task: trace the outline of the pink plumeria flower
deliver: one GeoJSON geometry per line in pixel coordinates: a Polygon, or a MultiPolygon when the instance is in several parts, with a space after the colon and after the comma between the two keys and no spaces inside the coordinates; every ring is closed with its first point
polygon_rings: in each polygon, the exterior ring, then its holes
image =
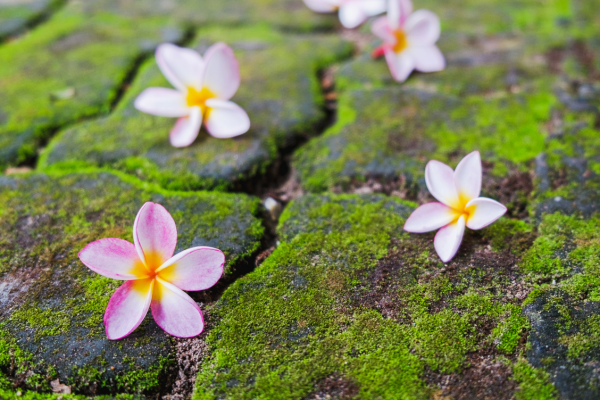
{"type": "Polygon", "coordinates": [[[494,200],[487,198],[479,197],[482,183],[482,166],[479,152],[475,151],[466,156],[458,165],[455,171],[445,164],[435,160],[430,161],[426,167],[425,176],[427,187],[433,197],[440,201],[422,205],[413,212],[404,225],[404,230],[414,233],[421,233],[433,231],[439,229],[434,240],[434,245],[437,253],[443,262],[448,262],[454,257],[458,250],[463,238],[465,227],[474,230],[479,230],[491,224],[507,212],[506,207],[494,200]]]}
{"type": "Polygon", "coordinates": [[[340,21],[345,28],[352,29],[357,27],[366,21],[368,18],[385,12],[387,7],[386,0],[304,0],[305,4],[312,10],[316,12],[325,13],[339,11],[339,17],[340,21]]]}
{"type": "Polygon", "coordinates": [[[202,313],[195,301],[182,290],[195,291],[211,288],[223,274],[225,256],[220,250],[209,247],[194,247],[181,252],[173,256],[177,241],[177,230],[173,218],[165,208],[158,204],[147,202],[142,207],[136,217],[133,228],[134,244],[124,240],[115,238],[102,239],[88,244],[79,254],[80,260],[93,271],[109,278],[127,281],[113,294],[108,304],[104,317],[106,335],[111,340],[118,340],[130,334],[140,325],[150,308],[157,324],[170,335],[184,338],[197,336],[203,331],[204,325],[202,313]]]}
{"type": "Polygon", "coordinates": [[[403,83],[415,69],[422,72],[434,72],[443,70],[445,66],[445,60],[443,54],[435,45],[440,36],[441,29],[439,19],[433,12],[426,10],[418,10],[412,13],[412,4],[410,0],[390,0],[387,15],[379,18],[373,23],[372,32],[384,41],[383,45],[374,51],[374,56],[384,54],[392,75],[395,80],[403,83]]]}
{"type": "Polygon", "coordinates": [[[176,90],[165,88],[147,88],[137,98],[134,104],[137,109],[148,114],[166,117],[178,117],[179,119],[170,133],[170,142],[175,147],[186,147],[193,143],[197,137],[203,122],[210,135],[217,138],[231,138],[247,132],[250,127],[249,117],[243,109],[229,100],[236,92],[240,84],[239,65],[232,50],[225,43],[216,43],[206,51],[204,59],[194,50],[183,48],[168,43],[158,46],[156,53],[156,61],[163,74],[176,90]]]}

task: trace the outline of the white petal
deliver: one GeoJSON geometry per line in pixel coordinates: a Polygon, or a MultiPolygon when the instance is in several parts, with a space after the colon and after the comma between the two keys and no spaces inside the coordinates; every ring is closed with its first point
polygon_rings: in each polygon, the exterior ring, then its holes
{"type": "Polygon", "coordinates": [[[351,29],[355,28],[364,22],[365,22],[368,16],[363,9],[359,3],[360,2],[352,2],[346,3],[340,7],[339,14],[339,18],[342,25],[346,28],[351,29]]]}
{"type": "Polygon", "coordinates": [[[383,41],[388,43],[392,43],[396,40],[394,36],[388,20],[389,19],[385,17],[380,17],[375,20],[372,25],[371,28],[372,33],[383,40],[383,41]]]}
{"type": "Polygon", "coordinates": [[[462,215],[457,221],[446,226],[440,229],[436,235],[434,241],[434,246],[438,255],[443,262],[449,262],[456,254],[461,244],[465,229],[465,219],[462,215]]]}
{"type": "Polygon", "coordinates": [[[457,219],[459,215],[458,212],[441,203],[433,202],[421,206],[414,211],[407,220],[404,226],[404,231],[415,233],[421,233],[433,231],[445,226],[457,219]]]}
{"type": "Polygon", "coordinates": [[[389,0],[388,3],[387,17],[391,28],[394,30],[404,26],[405,22],[411,14],[413,9],[412,2],[409,0],[389,0]]]}
{"type": "Polygon", "coordinates": [[[454,178],[457,192],[461,201],[465,204],[471,200],[479,197],[482,183],[482,168],[480,154],[478,151],[474,151],[463,158],[458,165],[454,173],[454,178]]]}
{"type": "Polygon", "coordinates": [[[400,53],[396,53],[390,49],[386,49],[385,53],[385,57],[393,78],[397,81],[402,82],[406,80],[414,69],[414,62],[410,53],[405,51],[400,53]]]}
{"type": "Polygon", "coordinates": [[[180,118],[176,123],[170,133],[170,142],[173,147],[185,147],[191,145],[198,135],[202,124],[202,112],[199,106],[190,108],[190,113],[189,117],[180,118]]]}
{"type": "Polygon", "coordinates": [[[136,99],[134,103],[135,108],[143,112],[157,116],[168,117],[179,117],[188,116],[189,110],[185,97],[182,93],[176,90],[165,88],[148,88],[143,91],[136,99]]]}
{"type": "Polygon", "coordinates": [[[432,196],[436,198],[439,201],[450,207],[460,210],[461,208],[454,180],[454,172],[450,167],[443,163],[436,160],[432,160],[427,163],[425,174],[426,184],[432,196]]]}
{"type": "Polygon", "coordinates": [[[506,213],[507,209],[504,205],[494,200],[482,197],[471,200],[467,205],[466,209],[470,214],[466,225],[469,229],[478,230],[490,225],[506,213]]]}
{"type": "Polygon", "coordinates": [[[332,0],[304,0],[304,2],[307,6],[307,7],[316,12],[324,13],[336,11],[340,4],[340,1],[332,0]]]}
{"type": "Polygon", "coordinates": [[[364,12],[366,14],[369,16],[375,16],[382,13],[386,12],[387,8],[387,0],[359,0],[357,1],[364,12]]]}
{"type": "Polygon", "coordinates": [[[205,102],[208,108],[205,124],[207,130],[211,136],[218,138],[229,138],[237,136],[247,132],[250,128],[250,120],[247,114],[243,109],[233,102],[214,99],[210,99],[205,102]]]}
{"type": "Polygon", "coordinates": [[[190,49],[182,48],[172,44],[167,43],[159,46],[156,51],[156,61],[163,74],[175,88],[186,94],[189,87],[193,87],[200,91],[201,83],[204,66],[204,62],[201,56],[195,51],[190,49]]]}
{"type": "Polygon", "coordinates": [[[438,17],[433,12],[426,10],[418,10],[410,15],[406,21],[405,30],[407,34],[407,39],[411,46],[429,46],[434,44],[439,38],[441,30],[440,21],[438,17]]]}
{"type": "Polygon", "coordinates": [[[444,57],[440,50],[435,46],[423,46],[421,47],[410,47],[410,51],[413,57],[415,64],[415,69],[419,71],[427,73],[432,72],[436,72],[444,70],[446,65],[444,57]]]}
{"type": "Polygon", "coordinates": [[[224,43],[216,43],[208,49],[205,55],[206,64],[204,74],[202,81],[203,86],[207,88],[220,99],[225,100],[229,100],[237,92],[240,82],[240,76],[239,65],[235,57],[233,50],[224,43]]]}

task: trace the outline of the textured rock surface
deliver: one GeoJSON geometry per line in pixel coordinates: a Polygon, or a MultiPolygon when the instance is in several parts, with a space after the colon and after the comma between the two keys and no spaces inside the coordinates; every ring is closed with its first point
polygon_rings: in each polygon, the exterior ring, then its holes
{"type": "Polygon", "coordinates": [[[149,316],[133,334],[121,341],[108,341],[105,336],[102,318],[108,299],[121,282],[102,277],[88,270],[77,258],[77,254],[88,242],[107,237],[117,237],[132,241],[131,232],[135,215],[145,201],[161,202],[172,214],[178,226],[178,252],[190,247],[204,245],[218,247],[226,253],[228,262],[227,273],[256,250],[262,235],[262,226],[255,216],[259,202],[244,195],[198,193],[185,195],[162,191],[141,184],[130,178],[123,180],[114,174],[102,171],[61,175],[34,174],[20,179],[6,177],[0,178],[0,245],[2,249],[0,256],[0,367],[20,379],[22,387],[45,391],[49,389],[48,382],[57,378],[70,386],[73,391],[93,394],[120,391],[143,393],[160,391],[165,384],[167,368],[174,362],[171,341],[149,316]]]}
{"type": "Polygon", "coordinates": [[[0,40],[22,31],[28,26],[34,23],[42,18],[63,2],[60,0],[2,0],[0,3],[0,40]]]}
{"type": "Polygon", "coordinates": [[[320,70],[339,59],[349,55],[352,49],[350,44],[333,35],[285,35],[260,26],[235,29],[216,28],[199,31],[195,47],[202,53],[214,42],[223,41],[231,45],[235,51],[241,68],[242,84],[233,99],[249,113],[252,126],[249,132],[233,140],[222,140],[211,137],[203,130],[193,145],[182,149],[175,149],[169,144],[168,133],[174,123],[174,119],[149,116],[138,111],[132,105],[139,92],[150,86],[170,87],[152,59],[146,63],[118,109],[108,118],[90,121],[67,130],[56,138],[42,158],[41,166],[109,165],[137,175],[142,179],[156,181],[165,187],[186,190],[208,188],[230,189],[238,182],[261,174],[278,159],[279,150],[315,134],[324,121],[323,99],[317,75],[320,70]]]}

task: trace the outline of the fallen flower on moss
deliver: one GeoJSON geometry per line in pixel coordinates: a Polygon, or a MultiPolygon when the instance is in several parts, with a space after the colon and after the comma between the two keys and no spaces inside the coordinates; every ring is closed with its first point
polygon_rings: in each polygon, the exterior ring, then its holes
{"type": "Polygon", "coordinates": [[[209,247],[195,247],[181,252],[173,256],[177,241],[177,230],[173,218],[165,208],[158,204],[147,202],[142,207],[136,217],[133,228],[134,244],[124,240],[115,238],[102,239],[88,244],[79,254],[80,260],[93,271],[109,278],[127,281],[111,296],[104,317],[106,336],[112,340],[118,340],[130,334],[140,325],[150,308],[157,324],[168,333],[174,336],[186,338],[199,335],[204,327],[202,312],[194,300],[182,290],[192,291],[205,290],[213,286],[222,277],[225,257],[220,250],[209,247]]]}
{"type": "Polygon", "coordinates": [[[135,107],[142,112],[158,116],[179,118],[170,134],[170,143],[176,147],[185,147],[191,145],[197,137],[203,122],[209,134],[217,138],[231,138],[247,132],[250,127],[250,119],[243,109],[229,100],[236,93],[240,83],[239,65],[232,50],[225,43],[216,43],[206,51],[204,59],[194,50],[183,48],[167,43],[159,46],[156,52],[156,61],[163,74],[176,89],[160,88],[147,88],[135,99],[135,107]]]}
{"type": "Polygon", "coordinates": [[[339,10],[339,17],[340,21],[345,28],[352,29],[357,27],[366,21],[368,18],[385,12],[387,7],[386,0],[304,0],[305,4],[312,10],[316,12],[325,13],[333,12],[339,10]]]}
{"type": "Polygon", "coordinates": [[[439,18],[433,12],[426,10],[419,10],[412,12],[413,7],[410,0],[390,0],[387,15],[379,18],[372,24],[372,32],[383,40],[383,44],[373,52],[374,56],[385,55],[386,60],[394,79],[401,82],[405,81],[414,69],[423,72],[436,72],[445,69],[445,58],[435,44],[439,38],[441,30],[439,18]]]}
{"type": "Polygon", "coordinates": [[[479,152],[475,151],[463,158],[454,172],[449,166],[433,159],[427,164],[425,174],[426,184],[432,196],[440,201],[422,205],[413,212],[404,225],[404,230],[414,233],[421,233],[433,231],[439,229],[434,240],[434,245],[437,253],[443,262],[448,262],[454,257],[458,250],[463,238],[465,227],[474,230],[479,230],[489,225],[506,213],[506,207],[494,200],[480,196],[482,181],[482,166],[479,152]]]}

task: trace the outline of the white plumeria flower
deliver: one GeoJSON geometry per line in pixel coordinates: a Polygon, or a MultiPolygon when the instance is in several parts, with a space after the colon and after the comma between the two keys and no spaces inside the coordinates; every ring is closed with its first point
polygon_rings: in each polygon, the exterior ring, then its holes
{"type": "Polygon", "coordinates": [[[160,88],[147,88],[135,99],[135,107],[142,112],[159,116],[179,118],[170,134],[170,143],[177,148],[191,145],[198,135],[203,122],[209,134],[217,138],[231,138],[247,132],[250,127],[250,121],[246,112],[236,104],[228,100],[236,93],[240,83],[239,65],[231,48],[223,43],[216,43],[206,51],[204,59],[194,50],[179,47],[172,44],[163,44],[158,47],[156,53],[156,61],[163,74],[176,89],[160,88]]]}
{"type": "Polygon", "coordinates": [[[352,29],[357,27],[366,21],[368,18],[385,12],[387,7],[386,0],[304,0],[305,4],[312,10],[316,12],[325,13],[339,11],[339,17],[340,21],[345,28],[352,29]]]}
{"type": "Polygon", "coordinates": [[[474,230],[479,230],[491,224],[507,212],[506,207],[498,202],[489,198],[479,197],[482,183],[482,166],[479,152],[475,151],[466,156],[458,165],[455,171],[445,164],[433,159],[427,164],[425,174],[426,184],[432,196],[440,201],[422,205],[413,212],[404,225],[404,230],[413,233],[421,233],[439,230],[434,239],[434,245],[437,253],[443,262],[448,262],[454,257],[458,250],[463,238],[465,227],[474,230]]]}
{"type": "Polygon", "coordinates": [[[443,54],[435,45],[440,36],[441,28],[439,19],[433,12],[426,10],[419,10],[412,12],[413,7],[410,0],[390,0],[387,15],[379,18],[373,23],[372,32],[383,40],[383,45],[373,53],[379,55],[381,51],[385,56],[387,62],[394,79],[401,82],[405,81],[414,69],[423,72],[434,72],[443,70],[445,66],[445,60],[443,54]]]}

